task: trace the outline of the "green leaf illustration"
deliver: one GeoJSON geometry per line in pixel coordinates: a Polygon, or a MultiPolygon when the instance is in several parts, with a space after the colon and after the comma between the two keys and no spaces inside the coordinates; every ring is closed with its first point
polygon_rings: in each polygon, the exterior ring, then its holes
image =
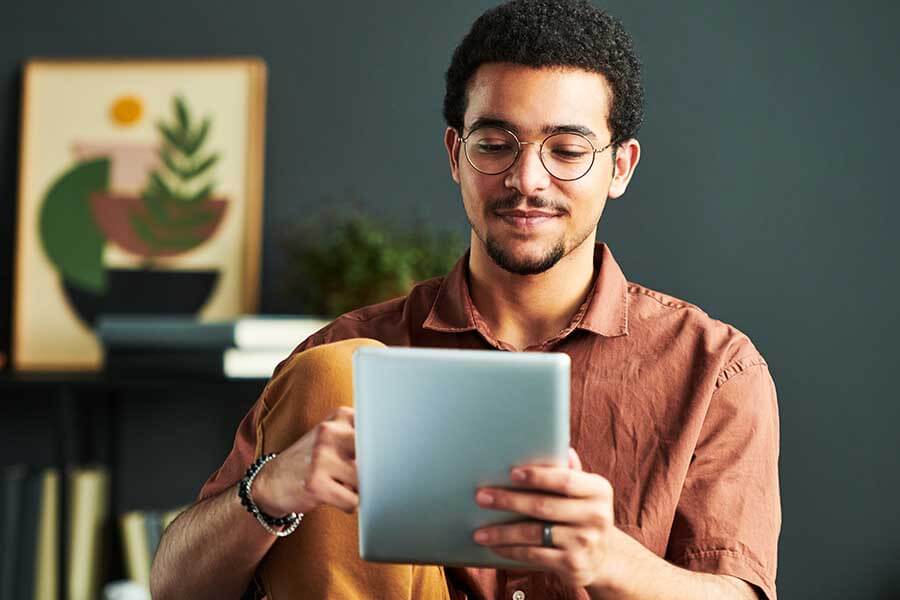
{"type": "Polygon", "coordinates": [[[164,123],[159,121],[157,124],[157,128],[163,136],[166,142],[176,148],[180,148],[184,143],[180,133],[173,130],[164,123]]]}
{"type": "Polygon", "coordinates": [[[167,249],[182,250],[188,250],[197,246],[203,239],[197,235],[174,235],[168,236],[158,238],[159,246],[167,249]]]}
{"type": "Polygon", "coordinates": [[[186,179],[190,177],[190,169],[187,169],[178,164],[170,151],[164,149],[160,151],[160,157],[167,168],[174,173],[181,179],[186,179]]]}
{"type": "Polygon", "coordinates": [[[207,210],[202,209],[195,211],[191,211],[192,214],[182,217],[178,221],[171,224],[169,228],[173,231],[187,230],[189,231],[208,224],[215,219],[217,213],[207,210]]]}
{"type": "Polygon", "coordinates": [[[184,154],[189,157],[193,156],[205,140],[208,134],[211,123],[210,117],[206,117],[199,129],[192,138],[189,143],[184,146],[184,154]]]}
{"type": "Polygon", "coordinates": [[[187,101],[181,95],[173,99],[173,117],[166,121],[158,121],[156,126],[164,142],[159,151],[161,167],[151,173],[142,195],[144,211],[137,211],[142,218],[131,221],[136,233],[150,245],[149,260],[156,254],[169,255],[191,249],[213,235],[216,219],[222,214],[223,206],[207,204],[215,191],[215,183],[210,176],[210,169],[220,161],[220,154],[201,151],[208,139],[213,120],[209,117],[201,119],[191,117],[187,101]]]}
{"type": "Polygon", "coordinates": [[[202,174],[215,164],[219,158],[219,154],[213,154],[205,160],[186,172],[184,178],[188,180],[202,174]]]}
{"type": "Polygon", "coordinates": [[[199,236],[190,232],[185,233],[168,229],[166,234],[162,235],[157,233],[146,220],[139,215],[133,214],[130,219],[132,227],[141,239],[153,250],[167,249],[186,250],[193,248],[202,241],[199,236]]]}
{"type": "Polygon", "coordinates": [[[215,182],[211,182],[195,193],[189,197],[185,199],[187,203],[192,204],[199,202],[209,197],[210,197],[215,186],[215,182]]]}
{"type": "Polygon", "coordinates": [[[154,196],[144,195],[144,203],[148,213],[156,222],[165,224],[170,220],[168,213],[165,207],[166,202],[164,198],[160,196],[154,196]]]}
{"type": "Polygon", "coordinates": [[[180,168],[175,162],[172,152],[168,148],[164,147],[159,151],[159,155],[162,161],[167,168],[172,171],[179,172],[180,168]]]}
{"type": "Polygon", "coordinates": [[[175,194],[158,172],[153,172],[150,176],[152,184],[156,186],[159,191],[161,196],[168,198],[172,198],[176,197],[175,194]]]}
{"type": "Polygon", "coordinates": [[[139,237],[152,249],[158,249],[158,243],[157,238],[144,218],[136,214],[132,214],[130,217],[130,222],[132,227],[139,237]]]}
{"type": "Polygon", "coordinates": [[[174,100],[175,109],[179,127],[183,134],[187,134],[190,130],[190,120],[187,108],[183,98],[177,95],[174,100]]]}
{"type": "Polygon", "coordinates": [[[39,223],[40,238],[47,256],[66,281],[79,288],[97,294],[105,292],[107,286],[106,273],[102,264],[103,249],[106,241],[94,220],[90,204],[90,195],[108,189],[109,181],[110,161],[107,157],[77,164],[58,178],[51,186],[46,195],[40,212],[39,223]]]}

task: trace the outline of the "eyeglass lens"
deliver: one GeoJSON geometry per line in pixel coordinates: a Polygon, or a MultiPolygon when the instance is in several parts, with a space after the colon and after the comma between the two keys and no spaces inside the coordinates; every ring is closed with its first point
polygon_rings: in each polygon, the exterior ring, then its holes
{"type": "MultiPolygon", "coordinates": [[[[586,174],[592,165],[594,158],[594,148],[586,137],[573,133],[557,133],[546,138],[541,149],[541,161],[550,174],[559,179],[568,180],[576,179],[586,174]]],[[[499,174],[511,167],[516,160],[519,150],[518,140],[509,132],[501,128],[485,127],[472,131],[466,140],[465,149],[467,158],[475,169],[485,174],[499,174]]]]}

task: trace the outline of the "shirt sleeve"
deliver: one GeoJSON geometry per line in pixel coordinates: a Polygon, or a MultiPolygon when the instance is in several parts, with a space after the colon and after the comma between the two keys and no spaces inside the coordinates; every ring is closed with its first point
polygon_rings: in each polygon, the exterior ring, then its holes
{"type": "Polygon", "coordinates": [[[265,390],[263,394],[241,421],[236,433],[233,446],[222,465],[212,474],[203,486],[198,496],[198,501],[217,495],[240,480],[249,466],[255,459],[257,440],[257,427],[264,404],[265,390]]]}
{"type": "Polygon", "coordinates": [[[711,400],[691,461],[678,504],[665,556],[672,563],[694,571],[735,576],[755,586],[770,600],[776,600],[777,542],[781,524],[781,515],[778,473],[779,423],[775,386],[765,362],[758,355],[731,363],[723,372],[711,400]]]}
{"type": "Polygon", "coordinates": [[[259,435],[258,430],[261,419],[266,412],[266,399],[273,383],[278,379],[279,375],[286,376],[285,368],[290,357],[309,348],[320,344],[324,341],[322,337],[314,335],[307,339],[291,352],[289,356],[276,367],[272,377],[259,398],[243,419],[237,429],[232,449],[219,469],[212,474],[202,487],[198,496],[198,501],[217,495],[241,480],[246,470],[257,457],[257,448],[259,435]]]}

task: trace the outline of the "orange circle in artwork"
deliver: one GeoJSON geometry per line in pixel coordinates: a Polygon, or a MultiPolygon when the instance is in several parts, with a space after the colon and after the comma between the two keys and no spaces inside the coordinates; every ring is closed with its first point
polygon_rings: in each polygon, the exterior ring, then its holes
{"type": "Polygon", "coordinates": [[[115,124],[126,126],[132,125],[139,121],[143,112],[143,105],[140,99],[134,96],[122,96],[113,103],[110,110],[111,117],[115,124]]]}

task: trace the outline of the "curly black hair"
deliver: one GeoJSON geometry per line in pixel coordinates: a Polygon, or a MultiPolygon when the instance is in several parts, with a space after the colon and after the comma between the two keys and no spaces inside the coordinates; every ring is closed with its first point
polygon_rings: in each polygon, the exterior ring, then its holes
{"type": "Polygon", "coordinates": [[[447,71],[443,113],[448,126],[462,132],[464,115],[467,105],[467,85],[480,65],[492,62],[507,62],[533,67],[572,67],[602,74],[611,85],[613,99],[608,122],[614,142],[620,142],[635,136],[643,121],[643,87],[641,81],[641,63],[635,52],[630,36],[618,20],[584,0],[513,0],[489,10],[480,16],[454,52],[451,63],[447,71]]]}

